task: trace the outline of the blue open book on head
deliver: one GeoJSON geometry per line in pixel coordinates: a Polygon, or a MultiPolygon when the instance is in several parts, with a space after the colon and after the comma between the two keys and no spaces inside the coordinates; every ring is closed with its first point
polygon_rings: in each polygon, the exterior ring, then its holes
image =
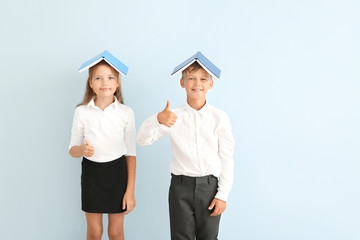
{"type": "Polygon", "coordinates": [[[78,71],[81,72],[95,65],[101,61],[104,60],[111,66],[121,74],[121,75],[126,76],[128,71],[128,67],[110,53],[109,52],[105,50],[105,51],[101,53],[89,60],[82,64],[78,71]]]}
{"type": "Polygon", "coordinates": [[[193,62],[197,61],[213,78],[217,79],[221,78],[220,77],[221,70],[217,67],[209,60],[199,51],[200,52],[198,52],[182,63],[177,66],[173,71],[171,75],[175,75],[180,72],[181,72],[191,65],[193,62]]]}

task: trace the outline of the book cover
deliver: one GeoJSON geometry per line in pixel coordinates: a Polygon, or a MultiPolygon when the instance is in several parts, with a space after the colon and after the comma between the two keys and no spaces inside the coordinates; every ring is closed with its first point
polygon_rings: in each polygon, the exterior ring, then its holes
{"type": "Polygon", "coordinates": [[[194,55],[189,58],[177,66],[176,66],[171,75],[175,75],[180,72],[181,72],[192,64],[193,62],[197,61],[213,78],[217,79],[221,78],[220,77],[221,70],[217,67],[209,60],[199,51],[194,55]]]}
{"type": "Polygon", "coordinates": [[[121,75],[126,76],[128,71],[128,67],[119,60],[109,52],[105,50],[105,51],[101,53],[82,64],[78,70],[80,72],[82,72],[95,65],[101,61],[104,60],[111,66],[121,74],[121,75]]]}

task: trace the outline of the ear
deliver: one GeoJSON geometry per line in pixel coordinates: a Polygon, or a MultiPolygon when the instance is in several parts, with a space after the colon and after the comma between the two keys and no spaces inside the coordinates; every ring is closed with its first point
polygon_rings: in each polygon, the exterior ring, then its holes
{"type": "Polygon", "coordinates": [[[212,88],[214,83],[213,79],[210,80],[210,85],[209,89],[211,89],[212,88]]]}
{"type": "Polygon", "coordinates": [[[89,84],[90,88],[93,88],[92,83],[92,79],[87,80],[89,81],[89,84]]]}
{"type": "Polygon", "coordinates": [[[180,84],[182,88],[186,88],[185,87],[184,79],[182,77],[180,80],[180,84]]]}

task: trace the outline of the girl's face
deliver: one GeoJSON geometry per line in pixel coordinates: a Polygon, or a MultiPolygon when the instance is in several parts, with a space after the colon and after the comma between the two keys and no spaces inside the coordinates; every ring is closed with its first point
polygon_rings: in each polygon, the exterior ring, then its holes
{"type": "Polygon", "coordinates": [[[93,90],[95,93],[97,97],[113,97],[116,90],[120,85],[119,79],[113,73],[114,70],[109,66],[107,65],[100,65],[95,68],[91,81],[90,79],[90,86],[93,90]]]}

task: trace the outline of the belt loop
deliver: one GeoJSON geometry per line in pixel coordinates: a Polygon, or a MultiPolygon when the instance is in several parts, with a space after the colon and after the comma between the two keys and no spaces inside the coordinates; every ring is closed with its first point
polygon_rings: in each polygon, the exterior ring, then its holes
{"type": "Polygon", "coordinates": [[[208,184],[210,184],[210,175],[207,176],[208,184]]]}
{"type": "Polygon", "coordinates": [[[180,183],[182,184],[183,177],[184,176],[180,175],[180,183]]]}

